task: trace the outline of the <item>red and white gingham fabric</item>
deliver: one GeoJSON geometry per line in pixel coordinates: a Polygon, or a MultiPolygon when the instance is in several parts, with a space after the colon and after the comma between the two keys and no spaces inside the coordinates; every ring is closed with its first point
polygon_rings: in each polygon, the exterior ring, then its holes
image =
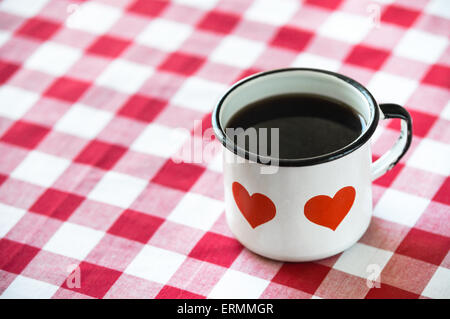
{"type": "MultiPolygon", "coordinates": [[[[2,298],[241,298],[450,298],[450,45],[450,1],[444,0],[369,1],[365,0],[253,0],[105,0],[89,1],[5,0],[0,2],[0,293],[2,298]],[[345,74],[368,86],[379,101],[404,104],[414,119],[414,138],[410,151],[393,170],[373,183],[374,217],[367,233],[352,248],[334,257],[312,263],[283,263],[264,259],[246,250],[234,239],[225,223],[220,153],[210,162],[176,164],[170,158],[184,145],[201,140],[201,136],[188,137],[178,129],[210,128],[210,113],[218,97],[235,81],[254,72],[288,66],[320,67],[345,74]],[[72,269],[81,274],[81,288],[69,283],[72,269]],[[380,269],[380,287],[369,289],[366,278],[373,279],[380,269]]],[[[383,121],[373,139],[374,159],[387,152],[398,135],[398,121],[383,121]]]]}

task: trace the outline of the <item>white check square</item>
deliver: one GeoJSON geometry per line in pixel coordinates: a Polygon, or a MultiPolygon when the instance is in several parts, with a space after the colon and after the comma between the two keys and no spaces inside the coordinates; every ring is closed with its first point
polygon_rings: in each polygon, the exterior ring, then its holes
{"type": "Polygon", "coordinates": [[[255,0],[249,8],[244,15],[246,19],[253,20],[258,22],[267,23],[275,25],[282,25],[288,22],[300,7],[300,2],[295,0],[281,0],[277,1],[267,0],[255,0]]]}
{"type": "Polygon", "coordinates": [[[403,77],[392,75],[381,71],[376,73],[374,77],[371,80],[368,85],[369,90],[371,91],[379,102],[383,102],[396,103],[402,105],[404,105],[415,90],[418,86],[418,82],[403,77]]]}
{"type": "Polygon", "coordinates": [[[18,208],[6,205],[0,203],[0,238],[5,236],[23,216],[24,214],[25,216],[26,211],[18,208]]]}
{"type": "Polygon", "coordinates": [[[131,149],[143,153],[155,155],[167,158],[172,156],[179,150],[186,140],[190,138],[190,134],[187,130],[172,128],[153,123],[148,125],[131,146],[131,149]]]}
{"type": "Polygon", "coordinates": [[[173,0],[173,2],[188,6],[196,7],[202,9],[209,9],[214,7],[219,1],[220,0],[173,0]]]}
{"type": "Polygon", "coordinates": [[[428,206],[429,200],[427,199],[392,189],[387,189],[377,204],[374,210],[374,215],[389,221],[405,225],[410,227],[414,226],[417,221],[428,206]]]}
{"type": "Polygon", "coordinates": [[[163,284],[166,284],[172,276],[174,274],[184,261],[186,257],[180,254],[160,248],[146,245],[132,261],[125,270],[125,273],[142,278],[163,284]]]}
{"type": "Polygon", "coordinates": [[[10,39],[11,35],[9,32],[1,31],[0,32],[0,46],[2,46],[4,44],[10,39]]]}
{"type": "Polygon", "coordinates": [[[102,4],[95,2],[87,2],[75,7],[75,11],[66,19],[66,25],[67,27],[81,30],[96,34],[102,34],[109,30],[113,25],[121,16],[121,11],[118,9],[111,6],[102,4]]]}
{"type": "Polygon", "coordinates": [[[71,107],[55,125],[55,130],[89,139],[93,138],[106,126],[113,116],[112,113],[86,106],[82,104],[76,104],[71,107]]]}
{"type": "Polygon", "coordinates": [[[420,293],[424,296],[436,299],[450,299],[450,269],[442,267],[438,267],[433,276],[422,293],[420,293]]]}
{"type": "Polygon", "coordinates": [[[50,187],[66,169],[70,165],[70,161],[65,159],[50,155],[37,151],[32,151],[16,168],[11,174],[11,177],[35,184],[45,187],[50,187]]]}
{"type": "Polygon", "coordinates": [[[336,12],[331,15],[319,29],[319,33],[324,36],[335,39],[354,44],[360,42],[365,37],[372,27],[371,20],[367,17],[340,12],[336,12]]]}
{"type": "Polygon", "coordinates": [[[207,231],[209,230],[220,215],[224,209],[223,202],[213,199],[197,194],[191,193],[187,193],[168,217],[169,220],[185,225],[207,231]]]}
{"type": "Polygon", "coordinates": [[[128,208],[140,194],[147,184],[147,181],[116,172],[110,171],[109,170],[97,184],[93,190],[89,193],[88,198],[94,200],[123,208],[128,208]]]}
{"type": "Polygon", "coordinates": [[[4,11],[10,13],[26,17],[30,17],[35,15],[40,12],[43,7],[50,1],[48,0],[5,0],[0,2],[0,11],[4,11]]]}
{"type": "Polygon", "coordinates": [[[103,232],[79,225],[68,222],[65,222],[56,232],[42,249],[58,254],[80,260],[83,260],[89,253],[99,242],[104,235],[104,232],[103,232]]]}
{"type": "Polygon", "coordinates": [[[193,32],[191,27],[187,25],[163,19],[156,19],[151,22],[138,36],[136,39],[138,43],[151,47],[170,52],[178,49],[181,45],[189,36],[193,32]]]}
{"type": "Polygon", "coordinates": [[[436,62],[446,49],[448,44],[447,38],[443,36],[434,35],[430,33],[412,29],[407,32],[400,41],[394,50],[394,54],[404,57],[416,60],[430,64],[436,62]]]}
{"type": "Polygon", "coordinates": [[[148,78],[153,73],[153,69],[147,66],[130,62],[120,59],[116,59],[111,63],[101,75],[97,78],[96,83],[128,94],[136,92],[148,78]]]}
{"type": "Polygon", "coordinates": [[[239,37],[233,36],[229,36],[224,39],[212,53],[210,56],[211,61],[230,65],[235,66],[242,68],[250,67],[253,63],[260,55],[264,51],[265,45],[259,42],[248,40],[239,37]]]}
{"type": "Polygon", "coordinates": [[[332,71],[336,71],[340,68],[341,64],[340,62],[335,60],[308,53],[302,53],[292,62],[292,67],[299,67],[316,68],[328,70],[332,71]]]}
{"type": "Polygon", "coordinates": [[[374,266],[378,268],[380,273],[393,254],[392,252],[370,246],[361,243],[357,243],[342,254],[332,268],[363,278],[367,278],[373,272],[374,266]]]}
{"type": "Polygon", "coordinates": [[[210,161],[208,165],[208,169],[209,169],[216,172],[222,173],[223,169],[223,154],[221,149],[216,156],[210,161]]]}
{"type": "Polygon", "coordinates": [[[427,13],[443,17],[447,19],[450,19],[450,2],[447,0],[431,0],[426,7],[425,10],[427,13]]]}
{"type": "Polygon", "coordinates": [[[408,161],[408,165],[417,168],[439,174],[447,177],[450,173],[450,145],[435,141],[425,138],[420,143],[414,151],[412,155],[408,161]]]}
{"type": "Polygon", "coordinates": [[[440,117],[450,121],[450,101],[449,101],[443,111],[441,112],[440,117]]]}
{"type": "Polygon", "coordinates": [[[252,276],[232,269],[228,269],[209,294],[208,298],[219,299],[254,299],[259,298],[269,284],[269,281],[252,276]]]}
{"type": "Polygon", "coordinates": [[[37,49],[35,53],[28,58],[25,63],[25,67],[27,68],[44,72],[58,76],[65,74],[74,63],[79,59],[81,55],[80,51],[71,48],[67,46],[58,44],[51,42],[46,42],[37,49]]]}
{"type": "Polygon", "coordinates": [[[173,104],[181,106],[201,112],[208,112],[213,109],[213,108],[227,88],[224,85],[194,77],[187,79],[171,100],[173,104]]]}
{"type": "Polygon", "coordinates": [[[14,280],[1,295],[0,299],[49,299],[55,294],[59,287],[45,282],[30,278],[18,275],[14,280]]]}
{"type": "Polygon", "coordinates": [[[22,117],[39,99],[39,95],[30,91],[25,90],[14,86],[5,85],[0,88],[0,116],[2,116],[13,119],[18,119],[22,117]]]}

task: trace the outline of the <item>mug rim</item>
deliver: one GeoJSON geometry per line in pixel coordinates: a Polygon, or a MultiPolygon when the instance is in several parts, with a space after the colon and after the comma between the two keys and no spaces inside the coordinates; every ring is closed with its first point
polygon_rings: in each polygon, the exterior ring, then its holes
{"type": "Polygon", "coordinates": [[[367,88],[358,82],[342,74],[326,70],[313,68],[301,68],[293,67],[291,68],[283,68],[260,72],[241,79],[230,87],[220,99],[213,111],[212,116],[212,125],[215,135],[226,148],[235,154],[247,160],[254,161],[262,165],[286,167],[292,167],[309,166],[329,162],[340,158],[356,150],[369,141],[376,129],[380,117],[378,104],[367,88]],[[238,146],[226,134],[220,122],[220,111],[226,99],[231,93],[244,84],[261,77],[277,73],[288,72],[293,71],[304,71],[321,73],[332,76],[351,85],[359,91],[368,102],[371,114],[366,130],[353,141],[349,144],[335,151],[313,157],[289,159],[283,158],[276,158],[269,156],[263,156],[251,152],[238,146]],[[266,161],[260,161],[263,157],[266,161]]]}

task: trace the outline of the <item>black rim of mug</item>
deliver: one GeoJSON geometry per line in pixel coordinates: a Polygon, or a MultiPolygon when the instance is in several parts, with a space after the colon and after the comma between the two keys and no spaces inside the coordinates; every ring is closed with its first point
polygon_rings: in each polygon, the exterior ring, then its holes
{"type": "Polygon", "coordinates": [[[311,68],[281,68],[254,74],[235,83],[222,97],[214,109],[212,116],[212,125],[215,135],[226,148],[237,155],[246,159],[260,164],[267,165],[291,167],[306,166],[314,165],[324,163],[335,160],[351,153],[356,150],[369,141],[377,126],[379,119],[379,108],[376,101],[368,89],[358,82],[344,75],[326,70],[311,68]],[[321,155],[315,157],[292,159],[275,158],[268,156],[263,156],[252,153],[236,145],[226,134],[220,123],[220,111],[224,102],[231,92],[248,82],[271,74],[292,71],[300,71],[317,72],[333,76],[355,87],[366,99],[369,105],[371,116],[367,128],[356,140],[344,147],[333,152],[321,155]]]}

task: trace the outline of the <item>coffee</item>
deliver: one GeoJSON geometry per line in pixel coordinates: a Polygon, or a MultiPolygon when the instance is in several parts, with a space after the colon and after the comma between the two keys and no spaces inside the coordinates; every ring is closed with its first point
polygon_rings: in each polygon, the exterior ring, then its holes
{"type": "MultiPolygon", "coordinates": [[[[225,127],[230,128],[255,128],[259,132],[259,128],[267,128],[267,141],[268,150],[267,154],[271,153],[270,141],[272,128],[279,128],[279,158],[288,159],[296,159],[313,157],[330,153],[338,150],[353,142],[360,136],[365,126],[363,117],[345,103],[322,96],[307,94],[285,94],[266,98],[247,105],[232,116],[225,127]]],[[[249,150],[249,140],[245,138],[240,138],[239,134],[245,134],[242,130],[236,132],[235,136],[231,137],[240,147],[249,150]]],[[[258,134],[257,148],[259,151],[262,136],[258,134]]]]}

